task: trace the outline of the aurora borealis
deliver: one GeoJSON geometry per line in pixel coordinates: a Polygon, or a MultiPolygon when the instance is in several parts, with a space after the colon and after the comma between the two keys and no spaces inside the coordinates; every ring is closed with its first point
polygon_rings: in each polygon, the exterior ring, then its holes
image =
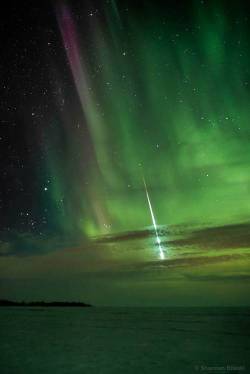
{"type": "MultiPolygon", "coordinates": [[[[91,16],[90,31],[85,49],[81,42],[85,28],[75,24],[69,7],[63,6],[57,12],[64,45],[83,113],[79,131],[73,134],[70,112],[65,132],[67,160],[57,160],[57,155],[48,155],[48,167],[53,178],[49,194],[53,204],[65,197],[65,189],[69,190],[66,229],[78,229],[88,236],[139,228],[148,226],[148,214],[143,191],[142,175],[144,174],[153,196],[159,222],[169,224],[192,222],[205,223],[211,221],[222,222],[247,217],[249,210],[247,201],[248,189],[248,170],[246,157],[248,153],[248,59],[247,42],[243,23],[240,35],[234,31],[222,10],[208,5],[208,15],[202,3],[193,8],[192,26],[172,22],[166,17],[160,17],[157,6],[153,13],[145,5],[146,20],[137,20],[138,14],[126,16],[127,12],[122,7],[121,16],[112,1],[107,8],[107,20],[98,23],[98,17],[91,16]],[[82,149],[86,148],[86,135],[80,131],[88,131],[88,140],[92,147],[87,157],[82,149]],[[61,166],[61,162],[69,169],[70,187],[61,166]],[[87,162],[88,166],[83,176],[82,164],[87,162]],[[74,160],[77,156],[79,160],[76,166],[74,160]],[[241,196],[236,201],[232,196],[241,196]]],[[[56,209],[56,222],[61,221],[56,209]]]]}
{"type": "Polygon", "coordinates": [[[9,10],[16,18],[15,30],[7,36],[2,105],[3,153],[2,168],[0,266],[2,277],[0,290],[5,297],[35,298],[36,293],[42,297],[77,299],[104,304],[130,304],[134,302],[145,304],[247,304],[249,274],[250,162],[249,124],[250,72],[249,7],[246,2],[226,1],[185,1],[178,5],[173,1],[165,2],[119,1],[111,0],[89,2],[63,1],[44,3],[40,8],[30,4],[9,10]]]}

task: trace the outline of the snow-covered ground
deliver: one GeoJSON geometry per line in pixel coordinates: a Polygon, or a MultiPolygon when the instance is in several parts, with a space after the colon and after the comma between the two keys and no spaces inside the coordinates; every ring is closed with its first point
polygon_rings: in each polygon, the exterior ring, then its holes
{"type": "Polygon", "coordinates": [[[117,374],[122,373],[157,373],[182,374],[202,372],[225,373],[250,373],[250,308],[120,308],[19,308],[0,308],[0,352],[1,374],[11,373],[15,374],[64,373],[98,373],[102,374],[111,373],[117,374]]]}

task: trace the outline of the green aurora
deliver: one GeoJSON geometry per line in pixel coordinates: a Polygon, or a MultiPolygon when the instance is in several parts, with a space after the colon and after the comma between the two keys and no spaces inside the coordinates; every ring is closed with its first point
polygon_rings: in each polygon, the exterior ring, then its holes
{"type": "Polygon", "coordinates": [[[158,223],[170,225],[183,223],[208,224],[228,223],[248,219],[250,210],[249,191],[249,169],[250,147],[248,139],[249,129],[249,49],[244,20],[239,24],[229,19],[223,10],[217,6],[208,6],[204,11],[202,4],[192,7],[188,19],[183,18],[172,20],[170,16],[161,15],[158,7],[144,7],[144,17],[135,13],[132,18],[120,4],[121,11],[112,1],[106,10],[107,16],[104,22],[93,21],[91,25],[91,42],[84,43],[84,28],[80,23],[75,25],[69,8],[60,9],[58,17],[64,43],[83,111],[81,128],[75,131],[70,111],[62,128],[57,128],[47,137],[52,139],[45,167],[53,177],[45,198],[51,200],[51,213],[58,228],[64,232],[80,232],[87,237],[108,233],[140,229],[151,224],[142,178],[146,179],[158,223]],[[53,150],[59,148],[53,144],[53,138],[58,139],[58,132],[65,140],[64,149],[56,154],[53,150]],[[86,126],[88,131],[89,151],[86,157],[86,126]]]}

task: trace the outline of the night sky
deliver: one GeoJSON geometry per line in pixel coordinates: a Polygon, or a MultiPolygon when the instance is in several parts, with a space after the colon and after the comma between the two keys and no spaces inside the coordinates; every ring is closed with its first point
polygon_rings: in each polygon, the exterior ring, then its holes
{"type": "Polygon", "coordinates": [[[250,286],[250,52],[250,5],[243,1],[102,1],[8,2],[1,19],[2,50],[1,67],[0,186],[0,298],[24,300],[79,300],[101,305],[248,305],[250,286]]]}

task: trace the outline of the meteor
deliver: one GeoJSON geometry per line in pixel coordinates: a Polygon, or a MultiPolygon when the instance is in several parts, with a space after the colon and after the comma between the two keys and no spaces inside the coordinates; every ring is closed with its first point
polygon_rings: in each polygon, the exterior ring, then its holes
{"type": "Polygon", "coordinates": [[[144,178],[143,176],[143,181],[145,189],[147,199],[151,216],[151,217],[155,232],[157,245],[158,245],[160,257],[161,259],[165,259],[164,252],[164,251],[162,247],[160,238],[158,234],[157,226],[154,214],[151,203],[147,188],[147,186],[144,178]]]}

